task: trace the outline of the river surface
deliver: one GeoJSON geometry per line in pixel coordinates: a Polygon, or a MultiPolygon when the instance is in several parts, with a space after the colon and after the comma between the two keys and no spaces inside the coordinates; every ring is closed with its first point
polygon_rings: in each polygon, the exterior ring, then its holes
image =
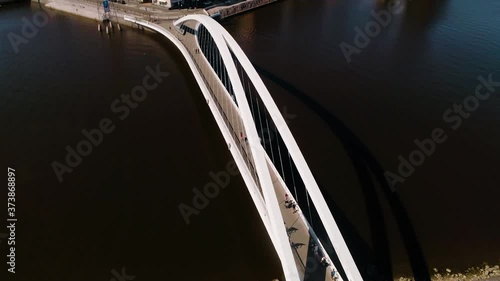
{"type": "MultiPolygon", "coordinates": [[[[16,280],[110,280],[123,271],[139,280],[271,280],[281,275],[280,263],[241,178],[232,176],[229,185],[186,224],[178,204],[193,205],[193,190],[213,180],[208,173],[224,171],[231,158],[220,133],[183,58],[173,44],[158,35],[129,28],[110,37],[98,33],[95,21],[49,11],[48,24],[40,24],[34,35],[12,44],[13,34],[22,35],[23,25],[41,11],[37,4],[17,4],[0,6],[0,163],[4,172],[9,167],[16,169],[16,280]],[[67,147],[74,150],[85,137],[82,132],[98,128],[106,117],[114,128],[84,157],[58,180],[52,163],[66,164],[67,147]],[[148,67],[170,73],[125,117],[112,109],[113,102],[143,82],[148,67]]],[[[260,73],[278,105],[288,117],[288,122],[317,180],[333,208],[342,214],[341,227],[352,247],[377,249],[393,264],[394,275],[411,274],[404,240],[422,251],[427,267],[450,268],[455,271],[486,262],[497,263],[500,256],[500,226],[498,222],[500,190],[500,86],[459,124],[443,119],[443,113],[474,93],[480,76],[500,82],[500,2],[494,0],[476,1],[458,0],[406,2],[370,42],[347,60],[339,46],[342,42],[354,46],[355,26],[363,29],[373,18],[371,11],[387,10],[387,4],[376,0],[320,1],[287,0],[225,20],[222,24],[236,39],[260,73]],[[414,141],[430,138],[434,129],[441,128],[446,136],[403,183],[397,182],[392,193],[376,178],[382,170],[398,174],[399,154],[406,159],[417,147],[414,141]],[[385,219],[371,220],[378,203],[385,219]],[[406,229],[401,236],[398,225],[406,229]]],[[[5,239],[0,245],[1,255],[8,254],[5,239]]],[[[7,202],[7,192],[0,192],[0,202],[7,202]]],[[[4,211],[2,219],[4,225],[8,215],[4,211]]]]}

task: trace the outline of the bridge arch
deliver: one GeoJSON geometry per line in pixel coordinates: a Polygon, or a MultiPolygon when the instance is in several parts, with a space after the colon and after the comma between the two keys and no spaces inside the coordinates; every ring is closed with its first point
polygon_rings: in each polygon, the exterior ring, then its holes
{"type": "Polygon", "coordinates": [[[197,22],[203,25],[212,37],[217,48],[222,58],[224,66],[227,70],[237,102],[239,110],[254,159],[258,177],[265,200],[271,224],[271,232],[274,236],[275,246],[282,264],[286,280],[300,280],[295,264],[292,251],[286,231],[282,221],[277,198],[275,192],[271,188],[273,184],[270,176],[265,158],[265,152],[261,144],[248,102],[245,95],[245,91],[242,84],[234,61],[222,32],[222,27],[214,20],[208,16],[200,15],[188,15],[176,21],[173,25],[178,26],[190,20],[197,22]]]}
{"type": "MultiPolygon", "coordinates": [[[[322,221],[331,242],[338,256],[348,280],[362,280],[360,273],[350,253],[339,229],[329,209],[297,143],[269,92],[248,58],[234,39],[222,26],[210,17],[203,15],[188,15],[174,22],[174,31],[191,21],[203,26],[209,33],[220,55],[230,81],[230,86],[236,98],[237,110],[240,115],[258,175],[253,182],[260,185],[263,196],[252,196],[281,261],[286,280],[300,281],[304,279],[304,274],[299,274],[294,263],[294,258],[287,233],[288,229],[284,227],[276,194],[273,188],[273,183],[268,167],[269,163],[274,168],[262,146],[245,92],[236,64],[240,66],[248,77],[268,112],[288,150],[322,221]]],[[[126,20],[145,26],[160,33],[173,42],[185,58],[205,98],[210,96],[210,89],[206,84],[190,52],[178,38],[175,34],[156,24],[126,16],[126,20]]],[[[225,138],[228,133],[219,125],[225,138]]],[[[246,184],[251,182],[242,172],[246,184]]],[[[216,113],[212,110],[217,120],[216,113]]]]}

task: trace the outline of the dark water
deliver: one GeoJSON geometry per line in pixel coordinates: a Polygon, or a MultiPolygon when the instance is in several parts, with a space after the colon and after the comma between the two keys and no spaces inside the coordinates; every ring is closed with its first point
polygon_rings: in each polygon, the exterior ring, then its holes
{"type": "MultiPolygon", "coordinates": [[[[396,184],[397,193],[413,227],[429,267],[448,267],[455,270],[483,262],[497,262],[500,255],[500,228],[496,220],[500,195],[499,186],[500,98],[498,89],[486,100],[455,130],[443,118],[443,113],[455,103],[461,103],[467,95],[473,95],[478,83],[477,77],[492,74],[495,81],[500,81],[500,1],[484,1],[476,3],[460,0],[403,2],[403,11],[393,17],[360,53],[351,56],[352,62],[348,63],[339,46],[343,41],[354,46],[355,26],[363,29],[373,18],[369,12],[389,9],[382,1],[362,1],[286,1],[228,20],[224,24],[260,71],[278,104],[297,116],[290,125],[318,181],[345,213],[367,242],[372,238],[367,221],[371,211],[361,187],[374,178],[360,178],[359,165],[373,166],[374,159],[385,169],[397,173],[399,163],[398,155],[408,156],[416,147],[413,140],[429,138],[434,128],[442,128],[448,137],[405,182],[396,184]]],[[[406,271],[407,259],[394,217],[403,217],[397,208],[391,209],[386,200],[382,198],[393,262],[396,266],[396,273],[406,271]]]]}
{"type": "MultiPolygon", "coordinates": [[[[58,14],[27,44],[20,45],[19,55],[14,54],[6,38],[8,32],[21,32],[23,17],[29,17],[39,9],[33,6],[2,7],[0,19],[2,50],[0,57],[1,73],[1,156],[2,170],[9,166],[17,170],[17,215],[19,219],[17,231],[17,280],[109,280],[114,277],[110,270],[126,267],[126,274],[135,276],[137,280],[270,280],[280,273],[280,267],[267,234],[240,178],[233,178],[229,186],[187,226],[178,209],[179,203],[191,204],[193,187],[202,188],[210,179],[208,172],[224,170],[231,157],[187,66],[175,47],[159,36],[130,29],[110,38],[100,36],[93,21],[58,14]],[[95,129],[103,118],[110,118],[116,127],[71,173],[64,174],[61,184],[50,166],[53,161],[65,163],[66,145],[76,148],[77,143],[85,139],[80,131],[95,129]],[[132,88],[141,85],[147,66],[157,66],[171,74],[122,121],[109,107],[121,94],[130,94],[132,88]]],[[[7,253],[6,242],[0,244],[3,261],[7,253]]],[[[1,192],[1,201],[6,202],[7,192],[1,192]]],[[[6,271],[6,263],[2,262],[2,276],[6,271]]],[[[5,226],[2,212],[2,231],[5,226]]]]}
{"type": "MultiPolygon", "coordinates": [[[[241,179],[233,176],[230,185],[187,225],[177,209],[180,202],[192,205],[193,187],[201,188],[210,180],[209,171],[223,171],[231,157],[188,68],[176,48],[162,37],[129,29],[112,37],[100,36],[93,21],[61,14],[51,16],[49,22],[15,54],[8,38],[10,32],[22,35],[23,17],[30,19],[40,9],[34,5],[5,5],[0,8],[0,158],[3,169],[13,167],[17,172],[17,280],[110,280],[114,269],[136,276],[136,280],[270,280],[280,275],[279,262],[241,179]],[[84,137],[80,131],[97,128],[103,118],[111,119],[116,128],[59,183],[51,166],[52,161],[64,162],[67,144],[74,148],[84,137]],[[122,120],[109,108],[113,101],[143,82],[147,66],[157,66],[171,74],[122,120]]],[[[371,199],[363,191],[368,178],[374,178],[373,159],[385,169],[397,172],[398,155],[408,156],[415,148],[414,139],[430,138],[433,128],[442,127],[449,138],[404,182],[396,185],[397,195],[419,242],[429,267],[447,267],[457,270],[487,262],[498,262],[500,246],[498,218],[500,135],[500,87],[455,131],[441,118],[445,110],[474,92],[480,75],[500,81],[500,2],[491,0],[478,3],[462,0],[411,2],[348,64],[338,46],[343,41],[353,44],[355,26],[363,28],[372,18],[369,12],[386,8],[381,1],[307,1],[287,0],[225,21],[223,25],[231,32],[260,72],[279,106],[296,115],[289,123],[315,176],[329,198],[343,213],[357,235],[370,245],[375,234],[370,229],[371,199]],[[359,176],[362,164],[372,168],[368,175],[359,176]]],[[[395,219],[405,216],[391,208],[395,199],[385,200],[379,184],[375,183],[385,216],[392,259],[396,274],[408,273],[408,261],[395,219]]],[[[2,240],[0,251],[7,254],[7,244],[2,240]]],[[[0,192],[0,201],[6,202],[6,192],[0,192]]]]}

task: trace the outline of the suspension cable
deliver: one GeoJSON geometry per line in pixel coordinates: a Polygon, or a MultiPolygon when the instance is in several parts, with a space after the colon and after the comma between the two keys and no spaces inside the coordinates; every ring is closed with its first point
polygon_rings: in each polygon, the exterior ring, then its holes
{"type": "Polygon", "coordinates": [[[298,201],[297,190],[295,181],[294,177],[295,178],[293,169],[291,157],[289,151],[287,151],[288,156],[289,160],[290,167],[292,180],[293,185],[294,189],[295,197],[296,202],[298,203],[298,201]]]}
{"type": "MultiPolygon", "coordinates": [[[[283,176],[283,179],[286,184],[286,179],[284,171],[284,168],[282,158],[280,145],[279,138],[278,130],[275,131],[276,137],[276,141],[278,148],[278,152],[280,160],[280,164],[283,176]]],[[[267,116],[266,117],[267,119],[267,116]]]]}
{"type": "MultiPolygon", "coordinates": [[[[250,100],[252,116],[252,120],[256,121],[255,116],[256,116],[255,114],[252,97],[250,84],[248,80],[246,84],[245,81],[245,75],[243,75],[243,70],[241,67],[242,75],[242,84],[245,85],[245,84],[248,85],[249,100],[250,100]]],[[[258,182],[258,177],[257,172],[255,166],[251,164],[251,161],[249,156],[248,159],[253,171],[254,171],[256,181],[258,182]]],[[[260,187],[261,190],[262,193],[262,187],[260,187]]],[[[260,182],[259,185],[260,186],[260,182]]]]}
{"type": "MultiPolygon", "coordinates": [[[[251,170],[251,171],[255,176],[256,183],[258,181],[256,172],[253,168],[253,166],[251,162],[247,148],[247,142],[245,141],[244,140],[245,148],[244,150],[247,155],[247,161],[251,170]]],[[[246,93],[245,82],[244,84],[244,79],[241,75],[240,79],[242,80],[240,80],[243,87],[244,93],[245,93],[246,93]]],[[[235,65],[238,72],[238,70],[242,71],[242,67],[238,68],[239,64],[235,61],[235,65]]],[[[244,139],[248,136],[246,136],[246,132],[245,130],[245,134],[240,136],[244,139]]],[[[242,132],[244,128],[244,124],[241,124],[242,130],[242,132]]],[[[242,122],[241,118],[239,118],[239,122],[243,123],[242,122]]],[[[245,98],[246,98],[246,94],[245,94],[245,98]]],[[[253,113],[252,111],[252,115],[253,117],[253,113]]],[[[240,103],[242,102],[241,100],[240,103]]]]}
{"type": "Polygon", "coordinates": [[[252,116],[253,114],[253,118],[256,122],[256,117],[254,107],[252,94],[251,96],[251,90],[250,81],[247,81],[246,85],[247,84],[248,84],[249,98],[251,106],[252,116]]]}
{"type": "Polygon", "coordinates": [[[268,139],[269,139],[269,144],[271,152],[271,158],[274,165],[275,160],[274,156],[272,140],[271,138],[272,136],[270,132],[269,124],[267,116],[268,115],[264,112],[266,123],[268,139]]]}
{"type": "MultiPolygon", "coordinates": [[[[260,131],[262,132],[263,125],[262,124],[262,116],[261,116],[259,103],[256,97],[257,110],[258,112],[260,126],[261,130],[260,131]]],[[[263,144],[265,149],[266,149],[266,144],[264,140],[263,144]]],[[[251,93],[251,89],[250,87],[250,91],[251,93]]]]}

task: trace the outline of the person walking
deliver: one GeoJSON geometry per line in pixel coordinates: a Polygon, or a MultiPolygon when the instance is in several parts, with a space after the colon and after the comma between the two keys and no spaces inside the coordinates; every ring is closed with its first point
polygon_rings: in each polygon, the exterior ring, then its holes
{"type": "Polygon", "coordinates": [[[337,272],[334,270],[332,270],[331,273],[331,279],[333,280],[337,280],[338,279],[337,272]]]}

